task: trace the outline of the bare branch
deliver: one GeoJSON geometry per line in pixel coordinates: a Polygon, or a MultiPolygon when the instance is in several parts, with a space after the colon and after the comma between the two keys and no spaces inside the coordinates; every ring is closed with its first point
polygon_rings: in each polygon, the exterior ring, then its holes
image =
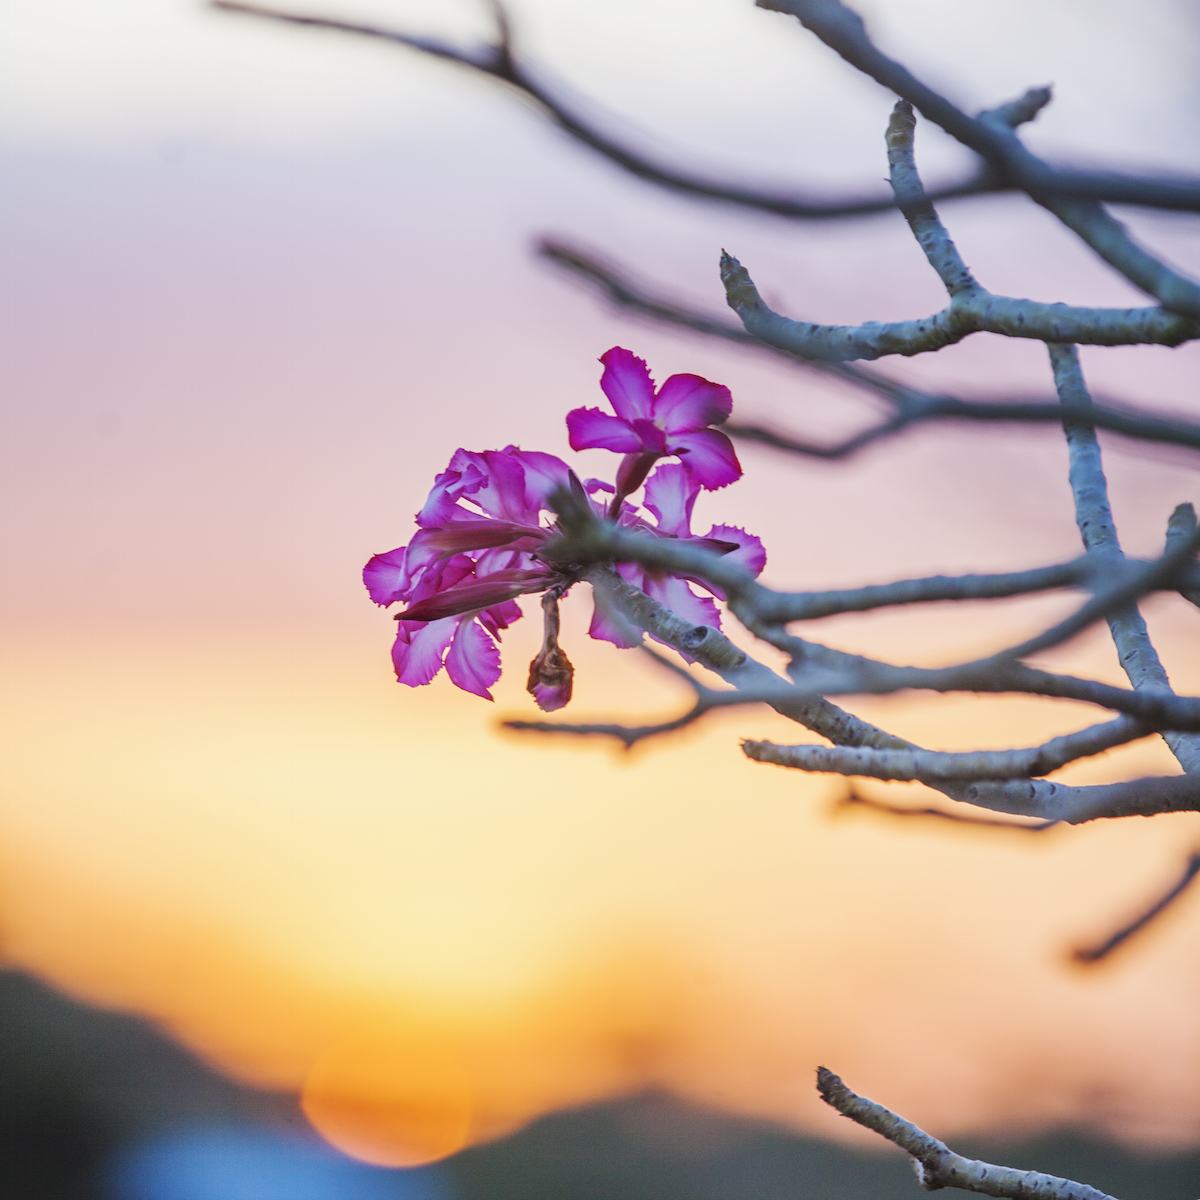
{"type": "MultiPolygon", "coordinates": [[[[791,687],[768,667],[748,656],[714,628],[692,625],[619,576],[610,563],[602,562],[592,567],[585,578],[629,621],[714,672],[738,689],[737,693],[712,693],[728,704],[762,702],[840,746],[867,746],[883,749],[922,749],[836,707],[818,691],[801,686],[791,687]]],[[[1181,776],[1145,779],[1091,787],[1072,787],[1043,780],[1028,779],[966,783],[946,782],[931,784],[953,799],[994,811],[1079,824],[1093,819],[1200,810],[1200,777],[1181,776]]],[[[1087,689],[1097,689],[1103,698],[1113,693],[1116,709],[1127,696],[1132,704],[1168,703],[1182,710],[1200,725],[1200,711],[1194,703],[1177,697],[1145,697],[1097,684],[1033,671],[1018,664],[1016,669],[1033,677],[1014,681],[1027,686],[1013,688],[1098,701],[1087,689]]],[[[605,725],[593,732],[621,738],[617,728],[605,725]]],[[[877,665],[881,670],[899,673],[918,670],[877,665]]],[[[981,690],[1010,690],[993,680],[981,690]]],[[[647,729],[665,731],[660,725],[647,729]]]]}
{"type": "MultiPolygon", "coordinates": [[[[1135,602],[1138,597],[1163,588],[1178,576],[1180,570],[1193,561],[1200,546],[1200,529],[1178,540],[1157,560],[1118,576],[1112,584],[1096,594],[1068,618],[1040,634],[1002,653],[1006,658],[1021,659],[1065,642],[1100,619],[1107,618],[1111,628],[1116,624],[1124,632],[1128,627],[1140,626],[1141,637],[1121,656],[1139,654],[1138,664],[1126,668],[1135,687],[1152,683],[1169,689],[1165,673],[1150,642],[1135,602]]],[[[1119,650],[1124,643],[1118,642],[1119,650]]]]}
{"type": "Polygon", "coordinates": [[[873,360],[893,354],[908,356],[935,351],[979,332],[1047,341],[1103,345],[1157,344],[1171,346],[1200,337],[1200,323],[1158,307],[1117,309],[1087,308],[997,296],[981,288],[954,296],[948,307],[927,318],[888,323],[870,322],[856,326],[822,325],[791,320],[772,311],[761,298],[747,270],[735,257],[722,253],[721,274],[730,307],[739,315],[747,332],[772,345],[802,357],[840,361],[873,360]]]}
{"type": "MultiPolygon", "coordinates": [[[[1061,421],[1061,407],[1053,402],[990,402],[931,396],[928,404],[911,407],[833,446],[816,444],[761,426],[729,422],[723,429],[733,437],[759,443],[790,453],[830,460],[847,458],[868,445],[895,435],[915,425],[936,421],[964,421],[981,423],[1040,424],[1061,421]]],[[[1096,405],[1091,414],[1093,426],[1141,441],[1200,448],[1200,424],[1115,407],[1096,405]]]]}
{"type": "MultiPolygon", "coordinates": [[[[896,205],[891,195],[882,194],[822,199],[798,193],[740,186],[678,170],[656,161],[604,133],[591,119],[571,107],[511,53],[507,14],[501,5],[492,3],[501,35],[498,42],[464,50],[432,38],[413,36],[396,30],[226,0],[211,0],[212,6],[221,10],[387,41],[471,69],[513,89],[540,110],[561,131],[635,177],[673,192],[762,211],[789,219],[816,220],[866,215],[892,210],[896,205]]],[[[931,199],[945,200],[1010,190],[998,184],[985,168],[965,180],[934,190],[931,199]]]]}
{"type": "Polygon", "coordinates": [[[1141,932],[1179,899],[1187,890],[1200,872],[1200,850],[1190,856],[1181,877],[1161,896],[1139,915],[1101,942],[1090,946],[1079,946],[1070,955],[1075,962],[1085,965],[1091,965],[1104,959],[1130,939],[1141,932]]]}
{"type": "Polygon", "coordinates": [[[782,746],[770,741],[743,741],[742,750],[752,760],[806,771],[868,777],[882,780],[939,783],[949,781],[996,780],[1045,776],[1069,763],[1142,738],[1152,732],[1133,719],[1121,718],[1050,740],[1038,746],[1023,749],[946,752],[916,749],[895,750],[807,745],[782,746]]]}
{"type": "MultiPolygon", "coordinates": [[[[758,6],[792,15],[850,64],[910,103],[953,137],[982,156],[1001,178],[1011,181],[1063,221],[1117,271],[1172,310],[1200,320],[1200,286],[1171,269],[1135,243],[1123,226],[1101,208],[1097,200],[1200,211],[1200,183],[1194,180],[1156,181],[1114,174],[1055,169],[1030,152],[1014,133],[1013,118],[1028,110],[1019,101],[973,119],[917,79],[904,67],[881,53],[870,40],[861,17],[838,0],[757,0],[758,6]]],[[[1037,92],[1022,98],[1035,106],[1037,92]]],[[[1051,340],[1080,341],[1076,337],[1051,340]]]]}
{"type": "Polygon", "coordinates": [[[518,731],[581,736],[599,736],[616,738],[629,750],[637,743],[645,739],[676,731],[694,722],[715,705],[698,700],[694,707],[678,718],[655,725],[633,726],[600,723],[590,724],[585,723],[575,724],[544,721],[510,720],[502,721],[502,728],[518,731]]]}
{"type": "MultiPolygon", "coordinates": [[[[1051,345],[1047,348],[1064,411],[1064,428],[1070,455],[1069,477],[1075,502],[1077,523],[1087,554],[1106,562],[1124,559],[1109,503],[1100,447],[1094,428],[1090,425],[1091,401],[1082,375],[1077,352],[1073,346],[1051,345]]],[[[1147,628],[1135,602],[1110,607],[1106,618],[1122,666],[1135,690],[1172,693],[1168,676],[1149,637],[1147,628]]],[[[1167,553],[1181,566],[1194,561],[1198,538],[1195,526],[1188,532],[1183,527],[1187,515],[1177,508],[1168,524],[1167,553]]],[[[1176,732],[1164,732],[1165,740],[1186,772],[1200,770],[1200,737],[1176,732]]]]}
{"type": "MultiPolygon", "coordinates": [[[[636,177],[671,191],[768,212],[784,218],[810,220],[868,215],[894,208],[894,198],[883,195],[817,199],[803,194],[737,186],[672,169],[614,140],[579,112],[573,110],[510,54],[506,11],[493,2],[501,37],[498,44],[478,47],[472,52],[457,49],[435,39],[415,37],[390,29],[224,0],[211,0],[216,9],[385,40],[472,69],[506,84],[535,104],[562,131],[636,177]]],[[[1195,181],[1139,178],[1110,173],[1054,170],[1041,163],[1047,178],[1042,180],[1044,193],[1187,211],[1200,211],[1200,186],[1195,181]]],[[[979,171],[964,180],[929,191],[928,198],[935,202],[1010,191],[1025,185],[1010,183],[985,160],[979,171]]],[[[1049,99],[1049,89],[1036,89],[1027,96],[987,113],[1010,127],[1031,119],[1049,99]]],[[[933,120],[937,119],[918,102],[917,107],[933,120]]],[[[892,89],[906,99],[913,100],[904,90],[892,89]]]]}
{"type": "Polygon", "coordinates": [[[588,571],[587,580],[631,621],[666,644],[694,660],[743,692],[771,694],[770,707],[838,744],[907,747],[906,742],[842,710],[819,695],[804,694],[792,688],[770,668],[746,655],[720,632],[707,626],[696,626],[674,614],[638,588],[621,578],[612,566],[601,562],[588,571]]]}
{"type": "Polygon", "coordinates": [[[925,192],[915,164],[914,147],[915,120],[911,104],[902,99],[895,105],[886,135],[891,186],[898,205],[928,260],[942,281],[951,298],[976,291],[979,286],[964,262],[925,192]]]}
{"type": "Polygon", "coordinates": [[[953,1152],[944,1144],[902,1117],[881,1105],[854,1092],[834,1073],[820,1066],[817,1072],[817,1087],[822,1099],[844,1116],[887,1139],[909,1154],[919,1181],[926,1190],[952,1187],[1010,1200],[1114,1200],[1104,1193],[1087,1185],[1034,1171],[1024,1171],[966,1158],[953,1152]]]}
{"type": "MultiPolygon", "coordinates": [[[[543,548],[545,557],[569,561],[634,561],[651,568],[704,580],[724,590],[735,614],[749,628],[919,601],[1007,596],[1075,583],[1098,585],[1085,560],[1029,571],[988,576],[938,577],[823,593],[777,593],[761,584],[740,566],[709,550],[670,539],[635,533],[599,519],[564,495],[554,499],[563,535],[543,548]]],[[[979,670],[983,665],[1023,656],[1059,643],[1104,615],[1110,609],[1148,591],[1177,588],[1193,578],[1195,545],[1200,542],[1200,531],[1193,531],[1186,541],[1177,540],[1162,558],[1134,565],[1127,560],[1099,563],[1104,589],[1064,622],[1028,641],[985,659],[946,670],[979,670]]],[[[859,656],[840,655],[837,666],[880,665],[859,656]]],[[[799,643],[810,650],[814,643],[799,643]]]]}
{"type": "Polygon", "coordinates": [[[1059,826],[1063,823],[1054,819],[1032,822],[1020,822],[987,818],[936,808],[915,808],[891,805],[862,796],[850,790],[835,803],[835,809],[861,808],[877,813],[902,819],[915,818],[926,818],[982,828],[1011,830],[1027,833],[1040,833],[1059,826]]]}
{"type": "MultiPolygon", "coordinates": [[[[838,651],[767,628],[756,603],[771,593],[736,566],[711,553],[678,542],[623,530],[577,505],[567,492],[551,497],[564,535],[541,550],[543,556],[584,563],[629,560],[714,582],[726,592],[732,611],[752,631],[793,654],[794,701],[801,709],[830,695],[888,694],[913,687],[935,691],[1020,692],[1084,701],[1125,713],[1154,729],[1200,731],[1200,698],[1181,697],[1155,690],[1132,691],[1033,668],[1019,661],[1020,655],[1057,644],[1149,588],[1171,582],[1171,571],[1193,546],[1184,542],[1134,576],[1126,575],[1063,622],[1035,638],[984,659],[942,668],[898,666],[838,651]]],[[[707,638],[707,626],[692,627],[672,615],[675,626],[670,637],[651,631],[672,646],[677,638],[707,638]]],[[[622,597],[622,611],[646,630],[648,617],[630,612],[649,600],[638,588],[622,597]]],[[[882,745],[878,741],[831,735],[805,717],[794,718],[840,745],[882,745]]],[[[770,680],[746,680],[751,686],[775,687],[775,674],[762,666],[770,680]]],[[[592,581],[606,587],[615,586],[603,575],[592,581]]],[[[908,744],[889,739],[886,746],[906,749],[908,744]]],[[[721,638],[743,661],[747,657],[721,638]]],[[[737,687],[744,681],[724,675],[737,687]]],[[[677,647],[693,653],[687,644],[677,647]]]]}
{"type": "Polygon", "coordinates": [[[954,798],[998,812],[1057,820],[1071,824],[1083,824],[1093,820],[1200,811],[1200,778],[1189,775],[1141,778],[1117,783],[1076,787],[1044,780],[1010,780],[970,784],[953,794],[954,798]]]}
{"type": "MultiPolygon", "coordinates": [[[[786,451],[829,460],[845,459],[869,444],[897,434],[912,426],[934,420],[1028,423],[1061,422],[1061,407],[1058,401],[969,399],[920,391],[851,363],[806,358],[781,346],[764,342],[738,326],[654,293],[634,280],[625,271],[580,248],[552,238],[542,238],[536,247],[542,256],[596,286],[616,307],[680,328],[768,352],[807,369],[831,375],[887,401],[895,409],[883,421],[839,443],[824,445],[802,440],[755,425],[731,422],[723,427],[733,437],[759,442],[786,451]]],[[[1095,426],[1133,438],[1200,448],[1200,424],[1138,411],[1126,405],[1095,403],[1090,417],[1095,426]]]]}
{"type": "MultiPolygon", "coordinates": [[[[1197,519],[1195,509],[1191,503],[1182,503],[1176,507],[1168,521],[1166,543],[1169,548],[1189,535],[1197,528],[1197,519]]],[[[1200,607],[1200,588],[1186,586],[1180,589],[1180,594],[1195,606],[1200,607]]]]}

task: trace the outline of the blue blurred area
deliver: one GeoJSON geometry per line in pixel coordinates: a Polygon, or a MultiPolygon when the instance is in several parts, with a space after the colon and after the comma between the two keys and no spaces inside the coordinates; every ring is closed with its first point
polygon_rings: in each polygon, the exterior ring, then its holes
{"type": "Polygon", "coordinates": [[[443,1172],[434,1166],[400,1171],[374,1167],[354,1160],[313,1139],[263,1128],[218,1126],[177,1130],[126,1146],[105,1166],[102,1191],[107,1200],[456,1200],[457,1193],[443,1172]]]}

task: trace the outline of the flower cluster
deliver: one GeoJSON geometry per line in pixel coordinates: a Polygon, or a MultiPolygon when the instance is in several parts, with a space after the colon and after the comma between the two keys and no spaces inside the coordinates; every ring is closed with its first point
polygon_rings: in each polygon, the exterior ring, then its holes
{"type": "MultiPolygon", "coordinates": [[[[487,699],[502,670],[497,639],[522,613],[515,597],[541,592],[546,631],[542,648],[530,666],[528,690],[545,712],[563,707],[571,697],[573,668],[558,643],[558,601],[578,579],[571,568],[539,557],[539,551],[557,532],[549,498],[561,488],[612,499],[590,501],[598,514],[646,534],[689,541],[729,555],[757,576],[766,562],[761,541],[740,529],[718,524],[702,538],[691,534],[691,514],[699,490],[720,488],[740,477],[741,469],[728,437],[711,426],[723,423],[732,408],[729,390],[695,375],[673,375],[657,391],[645,362],[618,346],[603,355],[602,388],[616,415],[580,407],[566,416],[572,449],[605,448],[623,454],[614,485],[591,478],[581,485],[565,463],[553,455],[510,447],[478,453],[457,449],[416,518],[419,530],[407,545],[371,558],[362,575],[371,599],[381,606],[402,603],[392,655],[398,681],[413,686],[428,684],[443,667],[457,687],[487,699]],[[640,507],[627,498],[645,484],[640,507]],[[680,460],[655,467],[661,458],[680,460]]],[[[723,598],[713,586],[679,576],[651,574],[637,564],[621,563],[617,571],[687,620],[720,628],[716,603],[692,590],[692,582],[723,598]]],[[[591,637],[630,647],[629,635],[597,606],[589,631],[591,637]]]]}

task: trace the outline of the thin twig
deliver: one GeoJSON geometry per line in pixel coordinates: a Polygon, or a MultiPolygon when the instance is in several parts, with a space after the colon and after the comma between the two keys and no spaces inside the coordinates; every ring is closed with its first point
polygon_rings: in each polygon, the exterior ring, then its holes
{"type": "Polygon", "coordinates": [[[698,718],[713,708],[713,704],[698,700],[691,710],[673,720],[653,725],[629,726],[619,724],[589,723],[573,724],[547,721],[505,720],[500,727],[514,731],[583,736],[611,737],[621,742],[627,751],[642,740],[676,731],[695,722],[698,718]]]}
{"type": "MultiPolygon", "coordinates": [[[[758,6],[790,14],[850,64],[908,102],[961,143],[981,155],[1000,177],[1011,181],[1054,214],[1118,272],[1171,310],[1200,321],[1200,285],[1168,267],[1135,242],[1126,229],[1100,206],[1100,201],[1200,210],[1200,183],[1194,180],[1156,181],[1114,174],[1054,169],[1027,149],[1014,132],[1012,104],[973,119],[877,48],[868,36],[863,19],[839,0],[757,0],[758,6]]],[[[1079,342],[1078,338],[1064,337],[1052,340],[1079,342]]]]}
{"type": "MultiPolygon", "coordinates": [[[[894,208],[892,196],[849,197],[820,200],[794,193],[776,192],[727,184],[671,169],[617,142],[535,80],[530,71],[509,53],[507,62],[500,61],[499,51],[508,47],[503,37],[500,45],[484,45],[471,54],[439,42],[388,29],[225,0],[212,0],[213,8],[384,40],[463,65],[507,84],[535,103],[562,130],[634,176],[673,191],[746,207],[793,219],[825,219],[872,214],[894,208]]],[[[1045,193],[1187,211],[1200,211],[1200,186],[1195,181],[1142,178],[1106,172],[1055,170],[1042,163],[1043,173],[1038,184],[1045,193]]],[[[940,201],[1006,192],[1023,185],[1008,182],[985,162],[981,169],[963,181],[929,191],[930,200],[940,201]]],[[[1008,114],[1011,121],[1020,122],[1018,101],[993,111],[1008,114]]],[[[502,14],[499,4],[492,8],[502,14]]]]}
{"type": "MultiPolygon", "coordinates": [[[[462,66],[504,84],[531,102],[559,129],[631,175],[670,191],[766,212],[788,219],[817,220],[867,215],[894,209],[894,197],[883,193],[822,199],[790,191],[776,191],[732,184],[680,170],[654,160],[603,132],[594,121],[569,105],[539,78],[543,72],[534,72],[512,54],[510,24],[503,8],[496,3],[491,6],[503,22],[498,41],[463,50],[433,38],[422,37],[387,28],[225,0],[211,0],[212,6],[220,10],[382,40],[462,66]]],[[[933,190],[932,198],[942,201],[1009,190],[997,185],[991,173],[983,168],[962,181],[933,190]]]]}
{"type": "Polygon", "coordinates": [[[955,295],[947,307],[928,317],[892,322],[869,322],[854,326],[825,325],[792,320],[773,311],[763,300],[747,269],[732,255],[722,253],[720,268],[729,306],[737,313],[746,331],[772,345],[801,357],[839,361],[870,361],[892,355],[909,356],[939,350],[980,332],[1045,341],[1109,346],[1151,344],[1174,346],[1200,337],[1200,320],[1157,307],[1111,309],[1083,307],[998,296],[981,287],[955,295]]]}
{"type": "Polygon", "coordinates": [[[910,1155],[919,1182],[927,1190],[952,1187],[1010,1200],[1114,1200],[1106,1194],[1085,1184],[1033,1171],[1024,1171],[966,1158],[953,1152],[944,1144],[904,1118],[881,1105],[852,1091],[837,1075],[822,1066],[817,1070],[817,1090],[825,1102],[856,1123],[884,1137],[910,1155]]]}
{"type": "MultiPolygon", "coordinates": [[[[1047,347],[1064,414],[1063,425],[1070,456],[1069,478],[1075,503],[1077,523],[1086,552],[1100,561],[1120,561],[1124,558],[1109,502],[1101,450],[1094,428],[1089,423],[1092,405],[1074,345],[1051,345],[1047,347]]],[[[1126,605],[1109,605],[1106,617],[1120,663],[1135,690],[1173,694],[1168,675],[1151,641],[1146,625],[1132,596],[1126,605]]],[[[1168,522],[1167,553],[1181,566],[1195,560],[1199,530],[1182,528],[1183,521],[1179,507],[1172,515],[1176,529],[1168,522]]],[[[1171,731],[1162,735],[1185,771],[1200,771],[1200,736],[1171,731]]]]}
{"type": "MultiPolygon", "coordinates": [[[[1172,565],[1185,557],[1191,542],[1173,547],[1169,554],[1131,576],[1118,573],[1116,583],[1065,621],[1033,639],[982,659],[943,668],[899,666],[835,650],[785,635],[775,641],[794,655],[792,675],[798,694],[813,700],[827,695],[888,694],[911,687],[938,691],[1021,692],[1080,700],[1128,714],[1156,729],[1200,730],[1200,699],[1160,692],[1134,691],[1038,669],[1017,661],[1021,654],[1058,644],[1147,589],[1178,581],[1170,577],[1172,565]]],[[[565,536],[543,548],[542,554],[582,562],[635,561],[714,582],[728,594],[731,609],[748,628],[761,635],[764,618],[759,606],[770,593],[739,568],[708,552],[671,540],[630,533],[575,505],[570,496],[562,492],[551,499],[565,536]]],[[[867,745],[871,742],[845,742],[831,737],[836,744],[867,745]]]]}
{"type": "Polygon", "coordinates": [[[929,262],[942,281],[951,298],[976,291],[979,286],[938,217],[932,202],[926,194],[916,167],[914,153],[915,117],[910,103],[902,99],[895,106],[886,134],[890,183],[898,205],[929,262]]]}
{"type": "Polygon", "coordinates": [[[1094,756],[1152,733],[1134,720],[1123,717],[1024,749],[953,752],[909,749],[903,750],[882,750],[864,747],[829,747],[814,745],[779,745],[770,741],[745,740],[741,746],[747,757],[760,762],[806,771],[868,777],[881,780],[933,782],[1012,779],[1044,776],[1082,758],[1094,756]]]}
{"type": "MultiPolygon", "coordinates": [[[[594,253],[555,238],[543,237],[537,243],[538,254],[596,287],[617,308],[708,337],[714,337],[784,358],[789,364],[834,377],[884,400],[894,409],[884,420],[837,443],[822,444],[746,422],[731,422],[722,427],[728,435],[794,453],[829,460],[845,459],[868,445],[920,424],[933,421],[962,421],[988,423],[1060,423],[1061,407],[1057,400],[1007,400],[971,399],[921,391],[855,364],[807,358],[781,346],[762,341],[739,326],[651,290],[622,269],[594,253]]],[[[1094,426],[1135,439],[1200,448],[1200,424],[1166,416],[1141,412],[1125,404],[1096,402],[1090,415],[1094,426]]]]}
{"type": "Polygon", "coordinates": [[[834,805],[834,811],[842,809],[859,808],[896,818],[925,818],[982,828],[1012,830],[1025,833],[1040,833],[1061,826],[1062,822],[1057,820],[1045,820],[1033,822],[1021,822],[988,818],[931,807],[916,808],[886,804],[850,791],[838,799],[834,805]]]}
{"type": "Polygon", "coordinates": [[[1193,881],[1200,873],[1200,850],[1190,856],[1181,877],[1158,899],[1139,915],[1101,942],[1088,946],[1080,946],[1071,951],[1071,958],[1078,964],[1091,965],[1104,959],[1130,939],[1141,932],[1179,899],[1189,888],[1193,881]]]}

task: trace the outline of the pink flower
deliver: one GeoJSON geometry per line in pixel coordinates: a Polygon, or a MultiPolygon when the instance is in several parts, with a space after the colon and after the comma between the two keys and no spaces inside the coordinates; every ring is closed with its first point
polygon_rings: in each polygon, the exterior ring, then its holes
{"type": "Polygon", "coordinates": [[[732,409],[730,390],[693,374],[671,375],[657,391],[645,361],[616,346],[600,357],[605,369],[600,383],[616,415],[611,415],[598,408],[577,408],[566,416],[570,444],[573,449],[604,448],[624,454],[617,476],[615,507],[642,484],[656,461],[663,456],[679,456],[686,471],[706,490],[720,489],[739,478],[742,472],[729,437],[710,427],[725,422],[732,409]]]}
{"type": "MultiPolygon", "coordinates": [[[[412,687],[428,684],[444,669],[457,687],[487,699],[501,672],[500,633],[523,615],[517,597],[542,592],[545,633],[542,648],[530,666],[527,689],[545,711],[554,711],[570,701],[574,669],[559,645],[558,602],[585,573],[586,567],[540,558],[544,545],[559,532],[550,518],[549,498],[560,489],[570,490],[597,515],[650,535],[682,539],[740,559],[757,575],[766,559],[759,540],[739,529],[716,525],[705,539],[690,534],[691,512],[700,487],[715,489],[735,480],[741,473],[729,439],[709,426],[724,421],[732,408],[729,390],[693,375],[672,375],[657,392],[644,362],[618,347],[605,353],[602,385],[617,415],[578,408],[567,417],[573,447],[604,446],[624,453],[616,488],[597,479],[581,483],[560,458],[512,446],[480,453],[457,449],[415,518],[419,528],[408,544],[375,556],[365,566],[362,578],[373,601],[383,607],[401,603],[392,654],[397,680],[412,687]],[[658,522],[651,525],[625,497],[645,482],[645,506],[658,522]],[[661,467],[647,480],[655,460],[676,454],[682,463],[661,467]],[[610,502],[589,499],[597,492],[614,493],[610,502]]],[[[646,571],[635,564],[619,564],[620,574],[693,623],[720,627],[714,601],[693,591],[686,578],[646,571]]],[[[590,634],[626,647],[630,635],[596,610],[590,634]]],[[[722,599],[718,588],[692,580],[722,599]]]]}
{"type": "MultiPolygon", "coordinates": [[[[657,518],[657,526],[638,519],[635,524],[645,531],[673,538],[723,554],[756,577],[765,567],[766,555],[760,539],[739,528],[725,525],[714,525],[705,537],[692,536],[690,525],[692,512],[701,484],[688,474],[684,465],[668,464],[658,468],[646,483],[644,506],[657,518]]],[[[636,563],[619,563],[616,569],[623,578],[637,586],[678,615],[696,624],[721,629],[720,613],[712,599],[696,594],[689,585],[689,580],[724,600],[724,595],[719,587],[694,578],[656,573],[636,563]]],[[[624,647],[636,646],[636,641],[597,605],[589,630],[591,636],[624,647]]]]}
{"type": "Polygon", "coordinates": [[[445,472],[441,473],[417,519],[420,528],[409,544],[371,558],[362,577],[372,599],[383,607],[400,601],[408,606],[398,614],[393,659],[398,681],[414,687],[427,684],[445,667],[452,682],[464,690],[492,700],[490,689],[502,672],[496,638],[522,614],[514,599],[521,594],[543,591],[563,581],[560,572],[536,559],[535,552],[554,532],[539,523],[550,495],[557,487],[569,485],[570,469],[556,457],[511,447],[481,454],[457,450],[445,472]]]}

